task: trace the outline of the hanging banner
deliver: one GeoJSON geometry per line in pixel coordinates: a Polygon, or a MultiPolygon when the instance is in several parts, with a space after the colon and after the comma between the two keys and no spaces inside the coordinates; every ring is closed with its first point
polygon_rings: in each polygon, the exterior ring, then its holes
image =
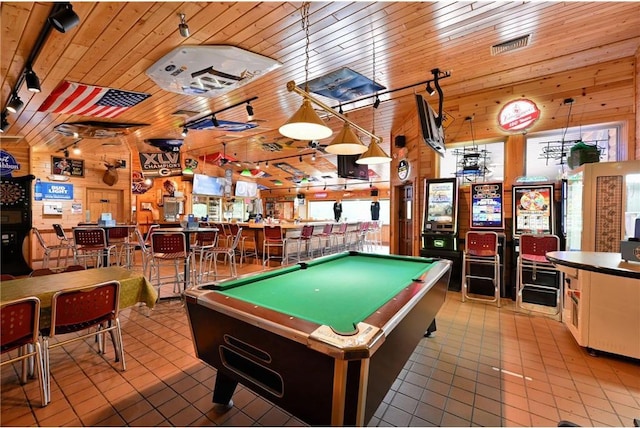
{"type": "Polygon", "coordinates": [[[73,184],[60,183],[56,183],[42,182],[41,185],[42,195],[42,199],[47,200],[73,200],[73,184]]]}
{"type": "Polygon", "coordinates": [[[160,153],[140,153],[139,156],[144,177],[165,177],[182,175],[182,169],[179,152],[164,152],[160,153]]]}

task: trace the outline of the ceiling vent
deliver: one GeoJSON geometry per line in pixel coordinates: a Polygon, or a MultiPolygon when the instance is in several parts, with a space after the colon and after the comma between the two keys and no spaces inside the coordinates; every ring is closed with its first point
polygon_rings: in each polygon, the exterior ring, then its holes
{"type": "Polygon", "coordinates": [[[496,55],[500,54],[521,48],[526,47],[529,43],[530,35],[526,35],[517,38],[494,45],[491,48],[491,54],[496,55]]]}

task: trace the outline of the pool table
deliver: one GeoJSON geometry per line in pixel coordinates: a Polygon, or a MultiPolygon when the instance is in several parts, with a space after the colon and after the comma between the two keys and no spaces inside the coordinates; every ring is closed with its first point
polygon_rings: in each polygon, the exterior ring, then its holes
{"type": "Polygon", "coordinates": [[[217,369],[212,401],[223,409],[232,406],[231,398],[239,382],[310,425],[364,425],[372,416],[424,334],[431,325],[445,300],[450,274],[450,261],[415,257],[345,252],[228,281],[203,285],[186,291],[186,306],[195,349],[199,358],[217,369]]]}

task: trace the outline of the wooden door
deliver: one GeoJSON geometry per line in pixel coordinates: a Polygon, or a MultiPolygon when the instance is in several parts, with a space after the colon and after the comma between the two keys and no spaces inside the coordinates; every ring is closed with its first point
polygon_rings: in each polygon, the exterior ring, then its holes
{"type": "Polygon", "coordinates": [[[398,197],[397,205],[399,209],[398,224],[398,251],[400,255],[413,255],[413,184],[407,184],[400,187],[396,193],[398,197]]]}
{"type": "Polygon", "coordinates": [[[87,205],[86,210],[90,210],[90,222],[97,222],[101,215],[101,213],[111,213],[114,220],[119,223],[125,222],[127,219],[124,212],[124,190],[109,189],[87,188],[87,205]]]}

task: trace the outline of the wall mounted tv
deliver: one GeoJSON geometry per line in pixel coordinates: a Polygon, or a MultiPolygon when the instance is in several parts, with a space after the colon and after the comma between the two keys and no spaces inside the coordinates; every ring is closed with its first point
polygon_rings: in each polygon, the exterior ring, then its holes
{"type": "Polygon", "coordinates": [[[193,194],[197,195],[214,196],[223,196],[224,194],[225,179],[221,177],[215,177],[209,176],[202,174],[194,174],[193,181],[193,194]]]}
{"type": "Polygon", "coordinates": [[[424,199],[425,203],[423,227],[423,233],[444,233],[457,234],[457,228],[458,194],[457,182],[456,178],[425,180],[425,195],[424,199]]]}
{"type": "Polygon", "coordinates": [[[471,200],[471,229],[504,229],[504,203],[503,182],[493,182],[491,183],[472,183],[470,192],[471,200]]]}
{"type": "Polygon", "coordinates": [[[337,155],[337,167],[338,177],[345,178],[364,180],[369,180],[368,171],[368,166],[365,164],[357,164],[356,161],[361,155],[337,155]]]}
{"type": "Polygon", "coordinates": [[[443,158],[445,153],[444,138],[444,132],[442,126],[436,126],[436,119],[437,115],[433,110],[427,101],[419,94],[415,94],[416,101],[421,130],[424,142],[443,158]]]}

